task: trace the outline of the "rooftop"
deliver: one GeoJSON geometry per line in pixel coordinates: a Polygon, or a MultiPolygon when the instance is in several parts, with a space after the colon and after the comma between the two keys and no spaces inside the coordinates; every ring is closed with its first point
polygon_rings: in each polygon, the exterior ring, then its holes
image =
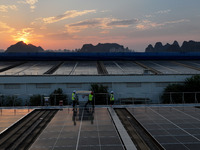
{"type": "MultiPolygon", "coordinates": [[[[139,105],[115,106],[111,107],[103,106],[96,106],[94,110],[90,108],[86,109],[77,107],[77,111],[73,111],[71,107],[40,107],[43,109],[50,109],[61,108],[55,115],[41,133],[31,145],[29,149],[33,150],[42,149],[87,149],[102,150],[104,149],[115,150],[134,149],[135,146],[136,150],[140,145],[135,140],[131,141],[131,133],[127,128],[126,122],[128,121],[131,126],[135,127],[133,120],[134,118],[138,122],[140,127],[145,130],[146,134],[156,142],[159,144],[160,148],[169,150],[174,149],[190,149],[192,150],[199,149],[200,143],[200,109],[194,104],[189,105],[185,104],[176,105],[170,104],[172,105],[139,105]],[[118,110],[118,107],[128,112],[124,117],[127,121],[123,121],[118,110]]],[[[24,115],[29,114],[33,110],[28,108],[18,109],[5,109],[1,108],[1,113],[0,118],[1,122],[6,122],[6,124],[0,123],[0,127],[1,131],[9,130],[4,126],[11,127],[15,121],[19,120],[24,115]],[[6,121],[2,121],[3,117],[6,121]]],[[[138,134],[142,131],[136,130],[138,134]]],[[[150,146],[147,142],[143,139],[148,146],[150,146]]],[[[4,132],[1,132],[1,136],[4,132]]]]}
{"type": "Polygon", "coordinates": [[[178,60],[174,61],[170,60],[151,60],[145,61],[140,60],[138,61],[22,61],[24,62],[18,61],[0,61],[0,75],[70,75],[68,76],[75,75],[142,75],[147,74],[158,75],[156,74],[163,75],[171,75],[177,74],[175,75],[188,74],[200,74],[200,60],[178,60]]]}

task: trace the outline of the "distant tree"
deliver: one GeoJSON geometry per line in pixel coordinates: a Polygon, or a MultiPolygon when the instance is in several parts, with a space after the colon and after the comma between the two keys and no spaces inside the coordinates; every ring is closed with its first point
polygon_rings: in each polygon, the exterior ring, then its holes
{"type": "Polygon", "coordinates": [[[190,92],[194,92],[199,91],[200,93],[200,75],[195,75],[190,78],[187,78],[185,81],[185,91],[190,92]]]}
{"type": "Polygon", "coordinates": [[[21,106],[22,104],[22,99],[17,97],[18,96],[4,96],[3,99],[3,105],[8,106],[21,106]]]}
{"type": "Polygon", "coordinates": [[[172,103],[170,102],[176,103],[180,103],[182,102],[182,98],[180,92],[183,92],[184,90],[184,85],[178,84],[172,84],[168,85],[165,89],[161,98],[162,98],[164,104],[165,103],[172,103]],[[171,101],[172,100],[174,101],[171,101]]]}
{"type": "Polygon", "coordinates": [[[59,105],[59,101],[62,100],[63,100],[63,104],[66,105],[67,103],[67,95],[65,94],[63,94],[63,92],[61,88],[56,89],[58,90],[54,90],[54,92],[50,94],[50,104],[53,105],[59,105]]]}
{"type": "Polygon", "coordinates": [[[200,75],[195,75],[191,77],[186,79],[184,83],[185,84],[171,84],[167,86],[164,90],[162,97],[163,103],[170,103],[172,99],[174,103],[183,103],[181,102],[189,103],[193,103],[197,101],[200,102],[200,93],[197,92],[200,92],[200,75]]]}
{"type": "Polygon", "coordinates": [[[39,95],[34,95],[30,97],[30,105],[33,106],[39,106],[43,104],[40,102],[42,102],[41,99],[42,98],[44,97],[42,96],[38,94],[39,95]]]}
{"type": "Polygon", "coordinates": [[[108,87],[106,86],[101,85],[103,84],[97,85],[99,84],[91,84],[91,88],[90,90],[94,92],[95,103],[96,105],[107,104],[108,96],[108,87]]]}
{"type": "Polygon", "coordinates": [[[197,101],[200,102],[200,93],[197,92],[200,92],[200,75],[195,75],[190,78],[187,78],[185,81],[184,88],[187,93],[184,94],[185,102],[188,103],[193,103],[197,101]],[[195,93],[196,92],[198,93],[195,93]]]}

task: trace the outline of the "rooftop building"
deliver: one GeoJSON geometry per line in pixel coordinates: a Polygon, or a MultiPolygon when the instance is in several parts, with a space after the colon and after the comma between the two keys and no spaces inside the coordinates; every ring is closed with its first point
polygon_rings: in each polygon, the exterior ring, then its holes
{"type": "MultiPolygon", "coordinates": [[[[199,129],[200,121],[200,112],[197,100],[192,104],[184,104],[184,90],[183,93],[183,103],[178,105],[173,104],[173,98],[170,105],[161,105],[162,102],[161,95],[165,87],[170,84],[175,83],[183,83],[185,79],[200,73],[200,62],[196,55],[185,60],[186,56],[175,56],[180,59],[175,60],[172,56],[165,59],[164,55],[160,56],[150,56],[152,59],[143,59],[148,56],[127,58],[129,56],[121,57],[117,52],[115,59],[104,58],[101,56],[97,57],[93,54],[97,60],[91,59],[85,57],[81,58],[79,54],[77,60],[66,60],[66,58],[60,58],[60,54],[52,61],[52,55],[38,54],[39,56],[26,54],[26,58],[22,60],[22,54],[11,54],[1,58],[0,65],[0,127],[0,149],[22,147],[33,150],[42,149],[81,149],[114,150],[145,149],[198,149],[200,145],[200,133],[199,129]],[[104,97],[105,105],[95,105],[94,111],[92,108],[86,109],[79,105],[76,112],[72,110],[71,101],[71,93],[75,90],[79,91],[90,90],[92,84],[100,84],[108,87],[108,92],[114,91],[115,97],[115,106],[109,107],[109,93],[101,93],[104,97]],[[30,107],[27,102],[31,96],[39,94],[44,97],[48,97],[57,88],[62,88],[64,94],[66,94],[68,103],[63,106],[56,106],[55,102],[48,106],[30,107]],[[12,128],[22,129],[26,127],[22,132],[20,129],[19,137],[10,136],[11,140],[7,139],[8,135],[17,131],[12,128]],[[5,97],[13,96],[13,99],[9,99],[12,107],[4,107],[5,97]],[[17,107],[16,103],[19,97],[26,106],[17,107]],[[25,141],[31,132],[35,133],[34,139],[32,136],[30,141],[25,141]],[[143,105],[136,105],[136,103],[143,103],[143,105]],[[22,144],[13,144],[11,143],[21,143],[22,144]],[[132,105],[123,105],[128,103],[132,105]],[[19,124],[23,127],[18,127],[19,124]],[[24,143],[29,143],[28,146],[24,143]],[[8,143],[7,140],[12,142],[8,143]],[[46,56],[49,56],[48,60],[46,56]]],[[[72,54],[67,55],[72,57],[72,54]]]]}

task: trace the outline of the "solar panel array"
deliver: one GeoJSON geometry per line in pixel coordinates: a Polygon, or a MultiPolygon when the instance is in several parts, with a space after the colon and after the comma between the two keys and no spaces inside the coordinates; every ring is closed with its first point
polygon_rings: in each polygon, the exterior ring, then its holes
{"type": "Polygon", "coordinates": [[[0,133],[6,129],[17,121],[25,115],[29,113],[29,112],[33,110],[30,109],[0,109],[0,133]]]}
{"type": "MultiPolygon", "coordinates": [[[[151,68],[162,74],[200,74],[200,61],[138,61],[142,66],[133,61],[104,61],[103,63],[104,68],[103,69],[107,70],[108,74],[113,75],[121,75],[132,74],[130,75],[136,74],[136,75],[140,74],[144,74],[144,70],[147,69],[151,68]]],[[[0,72],[0,75],[42,75],[47,71],[56,66],[59,62],[57,61],[31,61],[0,72]]],[[[97,62],[95,61],[64,61],[53,73],[53,75],[96,75],[98,74],[97,67],[97,62]]],[[[0,65],[0,69],[2,69],[16,64],[20,62],[2,62],[1,60],[0,65]]]]}
{"type": "Polygon", "coordinates": [[[32,146],[29,150],[53,149],[52,150],[56,149],[79,150],[124,150],[123,146],[110,116],[106,108],[96,108],[94,112],[91,110],[78,109],[77,113],[70,108],[68,109],[63,109],[63,111],[59,111],[32,146]]]}
{"type": "Polygon", "coordinates": [[[139,107],[137,108],[127,108],[128,110],[146,130],[148,132],[152,135],[152,137],[156,139],[165,149],[170,150],[187,150],[189,149],[194,150],[198,150],[200,147],[200,109],[192,107],[139,107]]]}

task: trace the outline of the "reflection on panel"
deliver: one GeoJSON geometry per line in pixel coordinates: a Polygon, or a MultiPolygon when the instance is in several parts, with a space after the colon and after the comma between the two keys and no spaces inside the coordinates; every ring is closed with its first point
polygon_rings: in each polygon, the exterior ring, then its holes
{"type": "Polygon", "coordinates": [[[104,61],[104,63],[103,61],[104,65],[106,68],[108,72],[108,74],[124,74],[124,73],[122,69],[123,68],[120,68],[116,62],[110,61],[104,61]]]}
{"type": "Polygon", "coordinates": [[[200,132],[199,128],[200,124],[200,109],[192,107],[150,107],[146,108],[143,107],[139,108],[128,108],[129,111],[137,120],[151,135],[153,137],[166,149],[199,149],[200,143],[200,132]]]}
{"type": "Polygon", "coordinates": [[[144,72],[144,68],[143,68],[139,66],[133,62],[129,61],[117,61],[116,63],[121,67],[125,75],[126,74],[143,74],[144,72]]]}
{"type": "Polygon", "coordinates": [[[200,73],[200,71],[198,71],[194,69],[189,68],[185,66],[184,66],[172,61],[139,61],[142,63],[147,66],[157,70],[163,73],[164,74],[193,74],[200,73]]]}
{"type": "Polygon", "coordinates": [[[17,121],[25,115],[31,111],[33,110],[31,109],[0,109],[0,133],[7,128],[17,121]]]}
{"type": "Polygon", "coordinates": [[[2,69],[8,67],[12,65],[17,64],[17,62],[4,62],[0,61],[0,69],[2,69]]]}
{"type": "Polygon", "coordinates": [[[110,116],[106,108],[95,108],[95,110],[86,109],[82,108],[78,108],[76,111],[71,109],[64,109],[58,112],[38,138],[35,142],[30,148],[30,150],[41,149],[49,149],[53,150],[60,149],[80,149],[80,150],[84,149],[88,150],[92,149],[99,150],[107,149],[112,150],[112,149],[119,150],[124,150],[124,148],[110,116]]]}
{"type": "Polygon", "coordinates": [[[75,69],[73,73],[71,74],[74,75],[97,75],[97,72],[96,61],[87,61],[89,62],[83,61],[79,61],[77,64],[75,69]]]}
{"type": "Polygon", "coordinates": [[[52,67],[58,63],[56,62],[51,61],[47,62],[49,61],[41,62],[39,62],[35,61],[37,62],[31,61],[33,62],[28,62],[19,66],[13,68],[8,70],[1,73],[0,74],[1,75],[41,75],[52,67]]]}
{"type": "Polygon", "coordinates": [[[75,66],[76,62],[74,61],[67,61],[65,62],[52,74],[57,75],[69,75],[72,71],[75,66]]]}
{"type": "Polygon", "coordinates": [[[196,67],[196,68],[200,69],[200,61],[177,61],[184,64],[185,64],[189,66],[196,67]]]}
{"type": "Polygon", "coordinates": [[[47,61],[43,62],[35,62],[35,64],[34,64],[27,69],[24,70],[19,73],[19,75],[41,75],[43,74],[59,62],[49,61],[45,62],[47,61]]]}
{"type": "MultiPolygon", "coordinates": [[[[146,69],[144,68],[150,68],[155,70],[159,72],[161,72],[161,74],[200,74],[200,61],[197,60],[193,61],[161,61],[163,60],[157,61],[148,61],[142,60],[144,61],[136,61],[141,64],[143,64],[141,66],[137,64],[133,61],[104,61],[100,62],[103,64],[103,68],[107,72],[103,74],[114,75],[134,75],[145,74],[146,69]]],[[[30,61],[28,62],[27,62],[4,71],[0,72],[0,75],[42,75],[53,67],[54,67],[60,63],[61,62],[55,61],[30,61]]],[[[97,65],[97,61],[65,61],[62,65],[58,67],[52,75],[98,75],[97,65]]],[[[10,66],[15,65],[20,63],[18,62],[0,62],[0,69],[10,66]]],[[[98,74],[102,74],[101,72],[98,74]]]]}

